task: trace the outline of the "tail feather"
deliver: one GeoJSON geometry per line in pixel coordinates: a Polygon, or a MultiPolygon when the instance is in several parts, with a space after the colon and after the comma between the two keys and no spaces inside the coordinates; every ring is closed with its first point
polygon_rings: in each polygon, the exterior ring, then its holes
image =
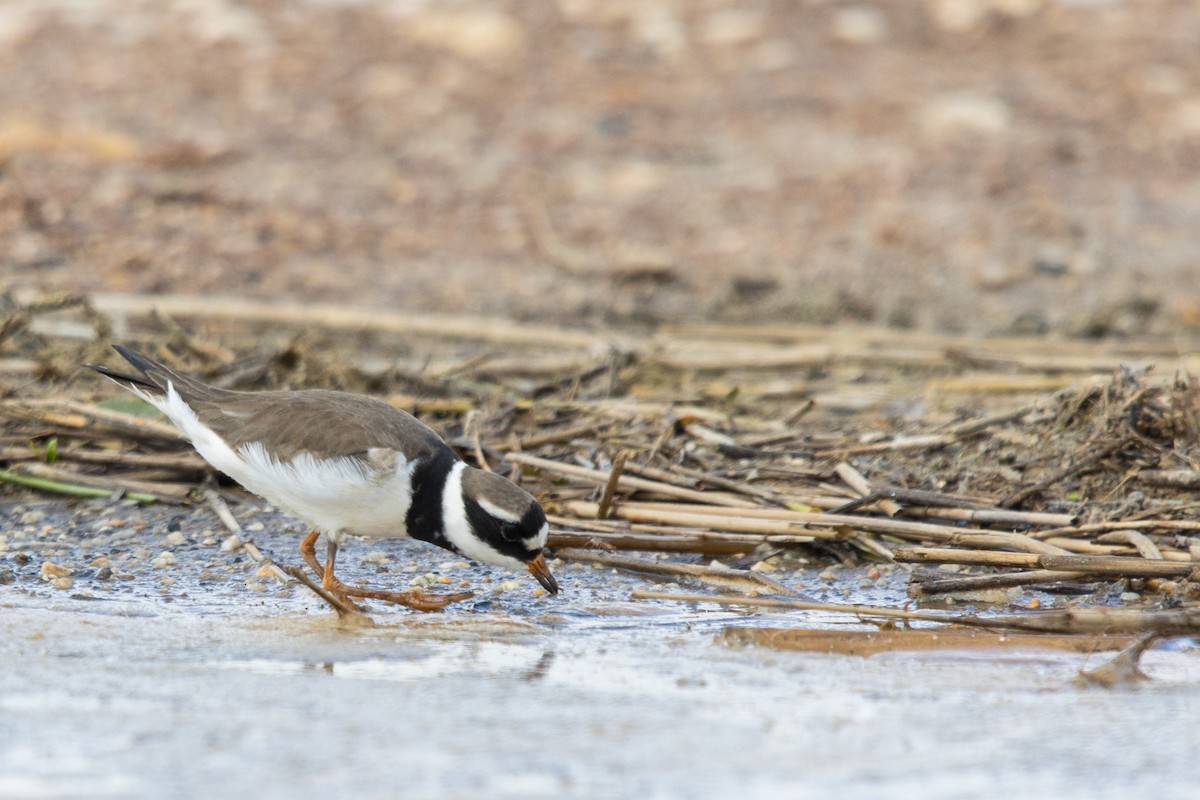
{"type": "Polygon", "coordinates": [[[161,364],[131,349],[115,343],[112,347],[142,375],[131,375],[98,365],[89,364],[85,366],[113,380],[125,388],[146,399],[153,401],[166,395],[168,386],[174,386],[175,390],[189,403],[195,400],[210,399],[225,392],[194,379],[180,374],[161,364]]]}
{"type": "Polygon", "coordinates": [[[101,365],[91,364],[82,365],[109,378],[125,388],[137,394],[148,393],[155,397],[163,394],[163,389],[153,382],[144,378],[123,373],[101,365]]]}

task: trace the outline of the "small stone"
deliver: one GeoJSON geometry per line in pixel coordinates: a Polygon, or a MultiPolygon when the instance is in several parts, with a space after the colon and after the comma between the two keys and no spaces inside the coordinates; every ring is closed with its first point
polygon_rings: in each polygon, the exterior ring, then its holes
{"type": "Polygon", "coordinates": [[[443,584],[450,584],[453,579],[448,576],[440,576],[437,580],[438,583],[443,584]]]}
{"type": "Polygon", "coordinates": [[[1122,592],[1120,596],[1120,600],[1124,602],[1131,602],[1139,600],[1142,596],[1136,592],[1122,592]]]}
{"type": "Polygon", "coordinates": [[[920,112],[922,126],[928,134],[941,138],[951,138],[966,135],[998,135],[1008,130],[1011,124],[1012,113],[1008,104],[998,98],[966,92],[955,92],[940,95],[927,101],[920,112]]]}
{"type": "Polygon", "coordinates": [[[43,521],[45,517],[45,513],[40,510],[30,510],[20,515],[20,523],[26,525],[32,525],[37,524],[43,521]]]}
{"type": "Polygon", "coordinates": [[[776,566],[768,560],[764,560],[755,563],[750,567],[750,571],[754,572],[765,573],[776,571],[776,566]]]}
{"type": "Polygon", "coordinates": [[[5,585],[14,583],[16,579],[15,573],[9,566],[0,565],[0,585],[5,585]]]}
{"type": "Polygon", "coordinates": [[[110,580],[113,576],[113,570],[109,566],[104,566],[96,571],[95,578],[99,580],[110,580]]]}
{"type": "Polygon", "coordinates": [[[210,536],[202,540],[201,544],[205,546],[214,546],[218,544],[217,540],[210,536]]]}
{"type": "Polygon", "coordinates": [[[403,26],[403,34],[413,42],[445,50],[479,62],[503,63],[520,54],[525,48],[524,31],[516,20],[499,11],[485,10],[441,11],[423,10],[408,17],[403,26]]]}
{"type": "Polygon", "coordinates": [[[372,551],[366,555],[364,561],[367,563],[381,565],[387,564],[391,561],[386,553],[382,551],[372,551]]]}
{"type": "Polygon", "coordinates": [[[758,9],[733,8],[715,11],[707,15],[700,28],[700,35],[707,44],[718,46],[736,46],[761,39],[768,30],[766,16],[758,9]]]}
{"type": "Polygon", "coordinates": [[[244,526],[246,530],[252,532],[262,532],[265,528],[265,523],[255,521],[244,526]]]}
{"type": "Polygon", "coordinates": [[[151,566],[157,569],[164,569],[176,566],[179,563],[177,558],[171,551],[163,551],[151,562],[151,566]]]}
{"type": "Polygon", "coordinates": [[[232,534],[223,542],[220,548],[222,552],[231,553],[241,549],[244,543],[242,539],[236,534],[232,534]]]}
{"type": "Polygon", "coordinates": [[[521,582],[514,580],[505,580],[498,584],[499,591],[508,591],[515,590],[521,587],[521,582]]]}
{"type": "Polygon", "coordinates": [[[72,570],[68,568],[46,560],[42,565],[40,571],[40,576],[41,580],[51,582],[56,579],[68,577],[72,574],[72,570]]]}
{"type": "Polygon", "coordinates": [[[123,519],[117,518],[113,518],[108,521],[108,526],[114,528],[120,528],[124,527],[128,523],[123,519]]]}
{"type": "Polygon", "coordinates": [[[165,540],[168,545],[173,546],[179,546],[185,544],[186,540],[184,535],[180,532],[176,531],[168,534],[165,540]]]}
{"type": "Polygon", "coordinates": [[[410,585],[419,588],[428,588],[438,583],[438,575],[431,573],[428,573],[414,577],[410,581],[410,585]]]}
{"type": "Polygon", "coordinates": [[[74,584],[73,578],[66,576],[64,577],[60,577],[54,578],[49,581],[54,588],[61,590],[71,589],[74,584]]]}
{"type": "Polygon", "coordinates": [[[878,580],[881,576],[881,572],[878,567],[871,567],[867,573],[867,578],[873,581],[878,580]]]}
{"type": "Polygon", "coordinates": [[[887,34],[887,22],[882,12],[873,8],[862,6],[842,8],[836,12],[833,19],[833,34],[836,39],[847,44],[863,45],[875,43],[884,39],[887,34]]]}
{"type": "Polygon", "coordinates": [[[832,581],[836,579],[836,575],[830,570],[826,570],[822,572],[818,576],[821,580],[828,581],[832,581]]]}
{"type": "Polygon", "coordinates": [[[249,591],[263,593],[267,591],[267,588],[263,582],[256,580],[251,580],[246,582],[246,587],[249,591]]]}

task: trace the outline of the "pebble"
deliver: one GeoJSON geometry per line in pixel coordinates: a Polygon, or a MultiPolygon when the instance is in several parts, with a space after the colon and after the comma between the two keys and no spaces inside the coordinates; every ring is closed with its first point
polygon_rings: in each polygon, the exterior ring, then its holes
{"type": "Polygon", "coordinates": [[[243,546],[243,540],[236,534],[232,534],[223,542],[220,549],[223,552],[229,553],[234,552],[243,546]]]}
{"type": "Polygon", "coordinates": [[[169,568],[178,565],[178,558],[171,551],[162,551],[151,563],[152,567],[159,569],[169,568]]]}
{"type": "Polygon", "coordinates": [[[501,12],[489,10],[438,11],[424,9],[407,17],[402,29],[405,36],[415,43],[450,51],[458,55],[480,62],[502,63],[520,54],[525,48],[524,31],[516,20],[501,12]]]}
{"type": "Polygon", "coordinates": [[[386,553],[382,551],[370,551],[363,560],[367,563],[381,565],[387,564],[391,561],[386,553]]]}
{"type": "Polygon", "coordinates": [[[863,6],[842,8],[835,13],[833,19],[833,35],[835,39],[848,44],[860,45],[876,43],[883,40],[887,35],[887,20],[879,10],[863,6]]]}
{"type": "Polygon", "coordinates": [[[940,95],[926,101],[920,112],[921,123],[926,132],[936,137],[951,138],[964,135],[996,135],[1004,132],[1010,127],[1012,115],[1010,106],[998,98],[967,92],[952,92],[940,95]]]}
{"type": "Polygon", "coordinates": [[[177,546],[184,545],[186,541],[185,537],[181,532],[175,531],[177,532],[172,532],[167,535],[165,540],[168,545],[173,546],[177,546]]]}
{"type": "Polygon", "coordinates": [[[521,582],[514,580],[505,580],[498,584],[498,589],[501,591],[511,591],[521,587],[521,582]]]}
{"type": "Polygon", "coordinates": [[[68,568],[47,560],[42,565],[40,571],[40,578],[44,581],[51,582],[56,579],[67,577],[71,576],[72,570],[68,568]]]}
{"type": "Polygon", "coordinates": [[[700,26],[700,36],[707,44],[717,46],[736,46],[760,39],[766,34],[768,27],[765,15],[758,9],[733,8],[710,12],[700,26]]]}
{"type": "Polygon", "coordinates": [[[836,579],[836,575],[830,570],[825,570],[820,573],[818,577],[822,580],[827,581],[832,581],[836,579]]]}
{"type": "Polygon", "coordinates": [[[11,584],[15,582],[16,578],[15,572],[9,566],[0,566],[0,585],[11,584]]]}
{"type": "Polygon", "coordinates": [[[1136,592],[1124,592],[1120,594],[1120,599],[1124,602],[1129,602],[1136,601],[1140,599],[1140,594],[1136,592]]]}
{"type": "Polygon", "coordinates": [[[776,566],[768,560],[764,560],[755,563],[750,567],[750,571],[762,573],[775,572],[776,570],[776,566]]]}
{"type": "Polygon", "coordinates": [[[439,576],[433,573],[427,573],[410,579],[410,585],[419,588],[429,588],[439,582],[439,576]]]}
{"type": "Polygon", "coordinates": [[[244,526],[246,531],[255,532],[262,532],[265,528],[265,524],[261,522],[253,522],[244,526]]]}

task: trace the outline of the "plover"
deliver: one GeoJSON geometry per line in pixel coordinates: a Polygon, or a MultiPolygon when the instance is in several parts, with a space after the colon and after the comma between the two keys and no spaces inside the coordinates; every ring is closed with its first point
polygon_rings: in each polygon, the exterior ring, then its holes
{"type": "Polygon", "coordinates": [[[128,348],[116,344],[113,348],[140,373],[135,375],[92,364],[86,366],[106,376],[162,411],[207,462],[255,494],[313,526],[300,551],[330,593],[353,605],[347,598],[377,598],[428,612],[471,596],[470,592],[438,594],[416,590],[386,591],[345,585],[333,574],[338,547],[347,534],[386,538],[412,538],[427,541],[479,562],[528,570],[546,590],[556,594],[560,590],[542,555],[549,529],[546,517],[535,497],[500,475],[468,466],[433,430],[411,415],[380,400],[350,393],[324,390],[242,392],[218,388],[179,373],[128,348]],[[317,559],[315,547],[320,534],[328,541],[324,566],[317,559]]]}

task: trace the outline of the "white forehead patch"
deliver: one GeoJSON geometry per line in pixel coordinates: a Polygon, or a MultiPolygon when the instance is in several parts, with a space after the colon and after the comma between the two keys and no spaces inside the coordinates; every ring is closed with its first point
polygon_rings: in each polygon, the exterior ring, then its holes
{"type": "Polygon", "coordinates": [[[496,518],[512,523],[516,523],[520,522],[521,517],[506,509],[500,508],[486,499],[478,496],[476,500],[481,507],[490,515],[496,518]]]}
{"type": "Polygon", "coordinates": [[[522,540],[523,545],[529,550],[538,550],[544,547],[547,540],[549,529],[549,522],[543,524],[538,533],[533,536],[526,539],[522,540]]]}

